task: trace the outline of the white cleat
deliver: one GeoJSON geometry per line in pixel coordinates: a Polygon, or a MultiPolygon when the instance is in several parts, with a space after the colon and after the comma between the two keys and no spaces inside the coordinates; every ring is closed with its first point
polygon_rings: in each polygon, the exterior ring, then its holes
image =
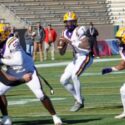
{"type": "Polygon", "coordinates": [[[74,105],[71,107],[70,111],[75,112],[81,109],[82,108],[84,108],[84,104],[80,104],[80,103],[76,101],[74,105]]]}
{"type": "Polygon", "coordinates": [[[117,119],[121,119],[125,118],[125,113],[123,113],[114,117],[117,119]]]}
{"type": "Polygon", "coordinates": [[[61,120],[58,116],[54,115],[53,118],[54,124],[57,125],[63,125],[62,121],[61,120]]]}
{"type": "Polygon", "coordinates": [[[12,122],[9,116],[4,116],[1,121],[2,125],[12,125],[12,122]]]}

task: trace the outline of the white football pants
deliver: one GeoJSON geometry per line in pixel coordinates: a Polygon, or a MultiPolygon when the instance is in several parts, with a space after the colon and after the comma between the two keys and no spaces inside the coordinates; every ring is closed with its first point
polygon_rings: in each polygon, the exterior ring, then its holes
{"type": "Polygon", "coordinates": [[[84,55],[80,56],[78,56],[77,59],[76,59],[67,65],[67,67],[66,67],[64,72],[61,77],[60,82],[74,97],[78,102],[82,104],[83,99],[81,95],[81,90],[79,77],[85,70],[87,68],[93,63],[93,57],[84,55]],[[72,82],[70,81],[71,79],[72,81],[72,82]]]}
{"type": "MultiPolygon", "coordinates": [[[[35,70],[32,76],[32,80],[27,83],[23,83],[27,85],[36,96],[38,99],[42,100],[44,97],[44,93],[42,89],[42,87],[40,83],[40,81],[37,75],[36,71],[35,70]]],[[[7,86],[4,84],[0,82],[0,95],[3,95],[12,88],[13,88],[15,87],[7,86]]]]}

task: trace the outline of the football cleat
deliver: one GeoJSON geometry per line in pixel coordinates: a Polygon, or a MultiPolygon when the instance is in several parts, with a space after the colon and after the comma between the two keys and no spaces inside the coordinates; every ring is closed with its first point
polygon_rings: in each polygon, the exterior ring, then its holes
{"type": "Polygon", "coordinates": [[[75,112],[81,109],[82,108],[84,108],[84,104],[81,104],[76,101],[74,105],[71,107],[70,111],[75,112]]]}
{"type": "Polygon", "coordinates": [[[116,119],[121,119],[125,118],[125,113],[124,112],[119,115],[115,116],[116,119]]]}
{"type": "Polygon", "coordinates": [[[4,116],[1,121],[2,125],[12,125],[12,122],[9,116],[4,116]]]}

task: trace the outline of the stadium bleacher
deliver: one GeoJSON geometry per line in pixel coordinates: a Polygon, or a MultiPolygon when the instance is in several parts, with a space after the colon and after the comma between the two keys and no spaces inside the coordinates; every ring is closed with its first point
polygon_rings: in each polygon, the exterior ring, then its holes
{"type": "Polygon", "coordinates": [[[107,0],[108,3],[109,13],[111,20],[114,25],[122,25],[122,27],[125,23],[125,0],[107,0]]]}
{"type": "Polygon", "coordinates": [[[32,0],[1,0],[0,3],[4,4],[4,5],[12,11],[17,16],[24,20],[28,23],[33,25],[35,22],[39,22],[40,21],[45,23],[46,24],[51,22],[54,25],[63,25],[63,22],[60,22],[62,19],[63,14],[67,11],[75,11],[80,18],[79,18],[78,22],[81,24],[88,24],[90,20],[94,22],[92,23],[99,24],[109,24],[111,23],[109,18],[107,4],[106,0],[83,0],[85,1],[79,0],[76,1],[72,0],[67,0],[69,1],[61,0],[36,0],[38,1],[32,0]]]}
{"type": "MultiPolygon", "coordinates": [[[[35,23],[37,22],[41,22],[43,26],[45,26],[49,23],[53,24],[53,26],[59,29],[59,32],[61,28],[62,30],[63,24],[63,16],[66,11],[75,11],[77,14],[79,18],[78,19],[78,23],[81,25],[88,25],[90,21],[94,23],[97,27],[98,28],[100,33],[99,37],[103,38],[113,38],[113,34],[115,33],[111,33],[113,30],[113,24],[116,25],[124,22],[125,18],[124,19],[125,11],[125,7],[124,9],[125,3],[125,1],[123,0],[77,0],[78,1],[71,0],[65,1],[67,0],[0,0],[0,4],[2,4],[8,9],[16,16],[14,17],[18,17],[19,21],[24,22],[24,24],[33,25],[37,24],[35,23]],[[105,28],[109,28],[110,33],[107,33],[107,34],[101,31],[102,27],[103,28],[105,32],[105,28]]],[[[7,19],[7,23],[9,21],[10,24],[15,23],[15,21],[8,20],[7,19]]],[[[21,26],[20,24],[16,24],[17,26],[21,26]]],[[[6,19],[4,19],[5,20],[6,22],[6,19]]]]}

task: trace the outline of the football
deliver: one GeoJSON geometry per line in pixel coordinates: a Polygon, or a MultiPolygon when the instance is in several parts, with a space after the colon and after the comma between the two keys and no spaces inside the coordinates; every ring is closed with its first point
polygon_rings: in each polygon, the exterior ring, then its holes
{"type": "Polygon", "coordinates": [[[62,37],[58,39],[57,43],[57,47],[59,51],[60,55],[64,55],[66,51],[68,43],[67,45],[67,43],[66,39],[62,37]]]}
{"type": "Polygon", "coordinates": [[[58,49],[62,49],[66,44],[66,40],[62,37],[58,39],[57,45],[58,49]]]}

